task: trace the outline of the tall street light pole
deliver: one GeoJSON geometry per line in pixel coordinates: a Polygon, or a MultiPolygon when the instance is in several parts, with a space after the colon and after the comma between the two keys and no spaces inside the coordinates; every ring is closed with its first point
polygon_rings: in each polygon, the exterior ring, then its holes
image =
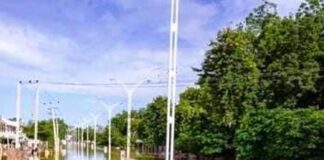
{"type": "Polygon", "coordinates": [[[53,127],[54,141],[54,149],[56,153],[59,151],[57,139],[57,129],[55,119],[55,115],[54,108],[53,105],[50,109],[52,118],[53,127]]]}
{"type": "Polygon", "coordinates": [[[131,117],[132,101],[132,97],[135,90],[142,85],[147,82],[149,82],[149,80],[145,81],[143,81],[134,85],[134,87],[127,86],[126,84],[118,80],[114,79],[110,79],[111,81],[115,81],[120,85],[121,85],[124,90],[126,91],[128,100],[127,105],[127,110],[128,114],[127,121],[127,148],[126,159],[129,160],[130,160],[131,140],[131,117]]]}
{"type": "Polygon", "coordinates": [[[86,128],[86,152],[88,159],[89,157],[89,123],[88,125],[89,121],[88,120],[84,120],[84,121],[86,128]]]}
{"type": "Polygon", "coordinates": [[[121,104],[122,103],[117,103],[110,106],[103,102],[104,101],[99,101],[99,105],[100,104],[106,108],[108,112],[108,160],[111,160],[111,125],[112,111],[115,107],[121,104]]]}
{"type": "MultiPolygon", "coordinates": [[[[38,124],[39,108],[39,83],[38,85],[39,81],[37,79],[35,82],[36,86],[35,101],[34,116],[34,147],[37,148],[38,146],[38,124]]],[[[29,81],[30,83],[32,82],[30,81],[29,81]]]]}
{"type": "Polygon", "coordinates": [[[81,124],[81,157],[83,160],[84,156],[84,148],[83,150],[84,144],[84,124],[81,124]]]}
{"type": "MultiPolygon", "coordinates": [[[[56,122],[56,130],[57,134],[56,132],[57,136],[57,143],[60,148],[60,134],[59,130],[60,132],[59,125],[59,119],[57,115],[55,122],[56,122]]],[[[55,114],[55,113],[54,112],[54,114],[55,114]]]]}
{"type": "Polygon", "coordinates": [[[21,108],[21,89],[22,81],[19,81],[17,85],[17,89],[16,106],[16,126],[15,143],[15,148],[20,148],[19,135],[20,137],[20,124],[21,108]]]}
{"type": "Polygon", "coordinates": [[[100,115],[101,114],[97,114],[95,115],[91,114],[92,119],[93,117],[94,125],[94,159],[96,159],[96,148],[97,146],[96,147],[97,143],[96,141],[97,137],[97,122],[100,115]]]}
{"type": "Polygon", "coordinates": [[[169,65],[168,87],[168,92],[167,113],[167,124],[166,145],[165,159],[168,160],[174,160],[174,142],[175,122],[175,118],[176,96],[176,80],[177,62],[177,58],[178,36],[178,28],[179,6],[179,1],[181,0],[171,0],[171,7],[170,28],[170,34],[169,65]]]}
{"type": "Polygon", "coordinates": [[[80,138],[79,134],[80,136],[79,130],[79,126],[77,126],[76,129],[77,133],[76,142],[77,148],[77,152],[79,152],[79,145],[80,140],[79,136],[80,138]]]}
{"type": "MultiPolygon", "coordinates": [[[[52,117],[53,127],[54,139],[54,143],[55,147],[54,148],[55,152],[59,152],[59,127],[58,120],[56,120],[55,108],[56,109],[58,108],[53,106],[53,102],[49,101],[51,102],[48,102],[49,106],[49,108],[48,108],[52,117]]],[[[48,103],[44,103],[45,106],[48,103]]],[[[59,104],[59,101],[56,102],[59,104]]]]}

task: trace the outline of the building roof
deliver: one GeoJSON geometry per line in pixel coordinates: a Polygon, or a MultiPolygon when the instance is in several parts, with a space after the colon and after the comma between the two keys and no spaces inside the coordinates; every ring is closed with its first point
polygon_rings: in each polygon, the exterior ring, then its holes
{"type": "Polygon", "coordinates": [[[17,124],[16,121],[12,121],[5,118],[1,116],[0,117],[0,121],[4,123],[9,126],[16,127],[17,124]]]}

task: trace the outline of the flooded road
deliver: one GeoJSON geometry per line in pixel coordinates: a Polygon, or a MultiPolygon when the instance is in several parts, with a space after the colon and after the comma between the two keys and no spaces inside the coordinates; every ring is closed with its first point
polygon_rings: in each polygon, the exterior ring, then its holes
{"type": "MultiPolygon", "coordinates": [[[[84,149],[81,149],[81,148],[77,146],[72,144],[68,144],[66,149],[66,153],[65,151],[62,151],[60,156],[53,157],[52,159],[55,160],[107,160],[107,154],[103,154],[105,153],[101,150],[97,149],[96,152],[93,150],[89,148],[84,147],[84,149]]],[[[112,157],[112,160],[118,159],[113,157],[112,157]]]]}

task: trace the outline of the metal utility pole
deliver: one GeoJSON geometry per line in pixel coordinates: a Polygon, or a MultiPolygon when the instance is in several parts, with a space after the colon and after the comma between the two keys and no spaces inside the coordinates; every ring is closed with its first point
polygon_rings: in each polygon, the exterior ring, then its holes
{"type": "Polygon", "coordinates": [[[99,101],[99,105],[100,104],[106,108],[108,112],[108,160],[111,160],[111,126],[112,110],[118,105],[120,105],[120,102],[119,104],[115,104],[111,105],[111,107],[102,101],[99,101]]]}
{"type": "Polygon", "coordinates": [[[168,92],[167,113],[167,125],[166,144],[165,159],[168,160],[174,160],[174,142],[175,122],[175,118],[176,96],[176,83],[177,61],[177,57],[178,35],[178,28],[179,6],[179,0],[171,0],[171,7],[170,28],[170,34],[169,65],[168,87],[168,92]]]}
{"type": "Polygon", "coordinates": [[[20,124],[21,108],[21,89],[22,81],[19,81],[17,85],[17,89],[16,106],[16,126],[15,143],[15,148],[20,148],[19,135],[20,137],[20,124]]]}
{"type": "Polygon", "coordinates": [[[143,81],[134,85],[134,87],[127,86],[126,84],[118,80],[114,79],[109,79],[115,81],[120,85],[121,85],[124,90],[126,91],[127,95],[128,102],[127,103],[127,110],[128,114],[127,119],[127,147],[126,156],[126,160],[130,160],[131,140],[131,118],[132,100],[133,94],[136,89],[142,85],[147,82],[149,82],[149,80],[143,81]]]}

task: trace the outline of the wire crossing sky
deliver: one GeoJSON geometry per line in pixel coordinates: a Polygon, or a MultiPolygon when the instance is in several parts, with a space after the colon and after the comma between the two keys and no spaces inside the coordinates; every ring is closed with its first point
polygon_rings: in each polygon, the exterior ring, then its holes
{"type": "MultiPolygon", "coordinates": [[[[132,0],[46,0],[21,1],[17,0],[0,0],[0,103],[0,115],[10,118],[14,116],[15,107],[16,85],[19,80],[25,81],[38,79],[42,82],[54,82],[58,84],[45,84],[40,86],[40,97],[41,103],[55,99],[61,102],[58,106],[62,116],[70,123],[76,123],[80,117],[88,116],[91,111],[100,112],[104,109],[89,102],[98,97],[111,104],[123,101],[127,98],[122,89],[118,87],[108,79],[115,78],[129,84],[139,83],[151,69],[157,67],[161,68],[150,77],[151,83],[141,87],[134,93],[134,107],[142,107],[158,95],[166,95],[167,70],[168,62],[170,2],[163,0],[144,0],[140,2],[132,0]],[[71,83],[78,84],[78,86],[66,85],[71,83]]],[[[239,22],[243,21],[247,14],[260,4],[262,0],[188,0],[180,2],[178,70],[178,88],[179,94],[185,87],[193,85],[197,78],[191,67],[198,67],[202,61],[204,53],[208,48],[208,43],[216,37],[218,31],[223,28],[233,26],[239,22]]],[[[22,115],[25,122],[31,118],[35,89],[34,85],[23,85],[22,90],[22,104],[23,110],[22,115]]],[[[278,5],[280,15],[287,15],[291,12],[295,11],[302,0],[270,0],[278,5]]],[[[40,119],[49,118],[46,106],[40,106],[40,119]]],[[[117,113],[126,109],[126,106],[121,106],[114,111],[117,113]]]]}

